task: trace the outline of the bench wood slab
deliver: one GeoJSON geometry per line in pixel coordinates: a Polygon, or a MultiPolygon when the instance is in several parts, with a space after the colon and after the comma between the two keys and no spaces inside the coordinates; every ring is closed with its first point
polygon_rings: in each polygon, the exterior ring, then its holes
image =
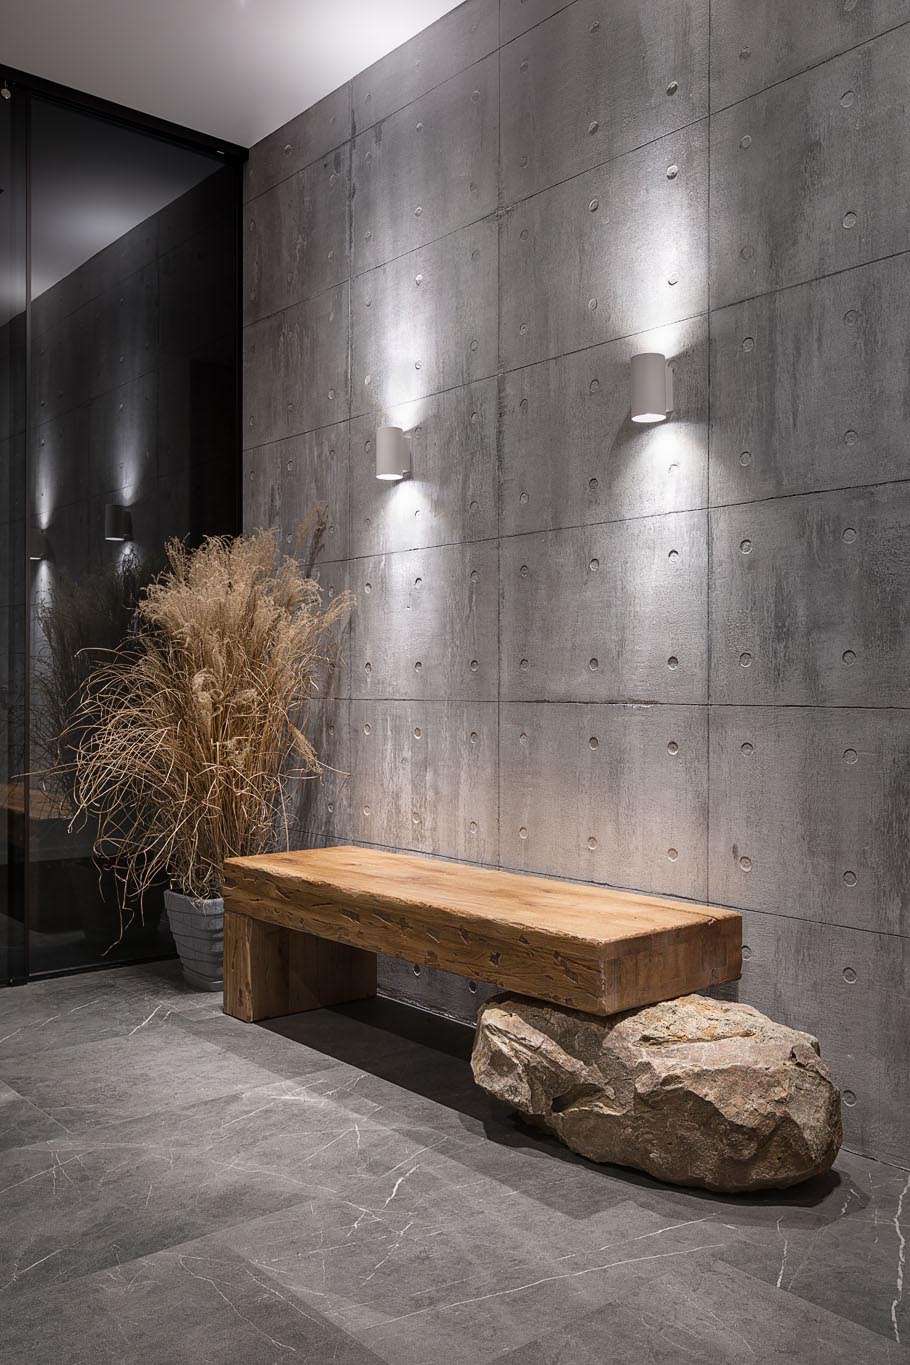
{"type": "Polygon", "coordinates": [[[741,916],[732,910],[353,846],[229,859],[225,865],[225,1012],[249,1021],[362,998],[375,992],[375,954],[379,952],[477,979],[528,996],[602,1016],[669,999],[737,978],[741,972],[741,916]]]}

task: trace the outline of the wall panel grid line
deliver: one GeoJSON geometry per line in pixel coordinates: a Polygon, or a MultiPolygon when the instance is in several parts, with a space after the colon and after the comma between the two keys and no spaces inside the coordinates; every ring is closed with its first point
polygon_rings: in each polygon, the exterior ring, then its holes
{"type": "MultiPolygon", "coordinates": [[[[257,306],[270,309],[246,328],[245,524],[278,526],[285,543],[312,500],[330,511],[319,573],[327,591],[351,590],[357,605],[309,724],[330,770],[302,794],[293,829],[302,843],[355,842],[739,907],[748,951],[742,981],[726,990],[817,1036],[845,1091],[847,1144],[890,1160],[910,1158],[904,1002],[910,993],[910,853],[910,378],[905,361],[910,273],[910,140],[905,113],[910,34],[905,0],[790,6],[761,0],[470,0],[253,149],[246,184],[270,237],[256,267],[257,306]],[[629,421],[629,359],[642,349],[666,353],[674,369],[675,409],[668,423],[640,429],[629,421]],[[375,427],[400,425],[412,447],[413,478],[391,488],[373,478],[375,427]]],[[[484,984],[384,961],[382,989],[412,1003],[470,1021],[484,984]]]]}

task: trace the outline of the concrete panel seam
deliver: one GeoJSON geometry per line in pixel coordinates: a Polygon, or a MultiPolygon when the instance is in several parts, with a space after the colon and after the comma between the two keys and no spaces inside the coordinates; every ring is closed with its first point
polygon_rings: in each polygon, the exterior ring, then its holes
{"type": "Polygon", "coordinates": [[[797,71],[792,72],[786,76],[727,104],[711,108],[711,115],[723,113],[761,95],[786,84],[845,56],[876,43],[910,25],[910,20],[906,20],[858,43],[844,47],[836,53],[809,64],[797,71]]]}
{"type": "MultiPolygon", "coordinates": [[[[331,157],[337,152],[352,142],[352,137],[349,135],[320,155],[293,170],[287,175],[280,178],[245,201],[243,207],[245,212],[261,198],[292,179],[331,157]]],[[[257,149],[251,149],[251,155],[257,149]]]]}
{"type": "Polygon", "coordinates": [[[438,82],[422,91],[412,99],[399,106],[389,110],[383,117],[361,126],[356,123],[356,111],[352,98],[352,137],[360,137],[374,128],[382,125],[389,119],[405,111],[420,100],[425,98],[451,81],[471,70],[499,51],[499,44],[473,61],[446,76],[444,80],[438,82]]]}

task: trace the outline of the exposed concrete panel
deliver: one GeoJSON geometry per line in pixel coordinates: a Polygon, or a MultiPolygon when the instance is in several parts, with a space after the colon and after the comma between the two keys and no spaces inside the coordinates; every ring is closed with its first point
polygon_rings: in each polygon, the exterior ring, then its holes
{"type": "Polygon", "coordinates": [[[573,0],[500,0],[501,22],[501,42],[505,44],[568,6],[573,0]]]}
{"type": "Polygon", "coordinates": [[[910,8],[905,0],[799,0],[799,4],[782,4],[767,0],[711,0],[711,79],[712,107],[719,109],[834,56],[910,19],[910,8]]]}
{"type": "Polygon", "coordinates": [[[502,613],[502,699],[511,700],[705,702],[707,681],[706,619],[707,521],[705,512],[679,514],[505,539],[501,551],[502,613]]]}
{"type": "Polygon", "coordinates": [[[504,867],[693,898],[704,898],[707,891],[705,834],[708,768],[706,707],[578,705],[511,703],[502,705],[500,718],[501,858],[504,867]]]}
{"type": "MultiPolygon", "coordinates": [[[[125,280],[156,260],[166,247],[160,244],[163,224],[176,209],[171,204],[152,218],[142,222],[85,262],[32,301],[31,320],[33,340],[60,326],[66,318],[100,296],[110,285],[111,279],[125,280]]],[[[197,213],[192,219],[191,232],[199,228],[199,217],[197,213]]]]}
{"type": "Polygon", "coordinates": [[[906,345],[910,288],[910,254],[906,254],[727,308],[711,314],[712,382],[711,449],[711,503],[729,503],[910,477],[910,452],[906,367],[892,363],[906,345]]]}
{"type": "MultiPolygon", "coordinates": [[[[315,671],[315,698],[325,700],[349,699],[351,695],[351,675],[350,658],[352,629],[350,614],[343,623],[336,628],[333,638],[327,641],[324,651],[315,671]]],[[[313,579],[320,583],[326,601],[350,590],[351,573],[349,561],[322,563],[313,569],[313,579]]]]}
{"type": "Polygon", "coordinates": [[[506,203],[521,199],[695,121],[707,113],[708,0],[681,0],[668,7],[664,0],[578,0],[502,49],[502,170],[506,203]]]}
{"type": "Polygon", "coordinates": [[[497,992],[496,988],[437,969],[410,963],[397,959],[379,955],[377,976],[379,993],[425,1009],[431,1002],[433,1012],[473,1026],[479,1006],[497,992]]]}
{"type": "MultiPolygon", "coordinates": [[[[88,491],[95,496],[114,490],[128,489],[130,502],[150,489],[157,475],[158,375],[153,371],[94,398],[89,407],[89,443],[81,450],[62,451],[54,445],[52,433],[42,428],[39,437],[39,467],[46,473],[48,482],[57,484],[61,455],[75,460],[76,485],[71,491],[78,497],[84,497],[88,491]],[[88,490],[85,483],[85,470],[80,477],[79,463],[88,454],[88,490]],[[40,444],[51,436],[51,446],[40,444]]],[[[49,489],[48,511],[64,504],[59,488],[49,489]]],[[[65,427],[71,426],[72,412],[59,424],[65,427]]]]}
{"type": "Polygon", "coordinates": [[[499,59],[495,53],[359,136],[354,145],[354,265],[359,274],[492,213],[498,205],[499,59]]]}
{"type": "Polygon", "coordinates": [[[158,359],[158,270],[156,264],[150,264],[102,293],[91,305],[90,394],[94,396],[126,382],[155,367],[158,359]]]}
{"type": "Polygon", "coordinates": [[[495,864],[498,860],[497,705],[493,702],[469,703],[395,701],[391,702],[353,701],[351,705],[352,834],[356,840],[474,862],[495,864]],[[447,793],[444,801],[437,799],[441,789],[447,793]]]}
{"type": "Polygon", "coordinates": [[[910,706],[910,561],[903,548],[910,517],[910,483],[881,488],[828,493],[711,511],[711,701],[727,703],[860,706],[910,706]]]}
{"type": "Polygon", "coordinates": [[[353,99],[356,127],[359,132],[393,113],[495,50],[498,45],[498,6],[488,0],[467,0],[463,4],[355,77],[353,84],[353,99]]]}
{"type": "Polygon", "coordinates": [[[210,230],[187,240],[159,259],[159,296],[158,341],[162,366],[168,363],[184,364],[187,351],[200,355],[207,350],[229,356],[236,324],[236,303],[232,293],[222,288],[233,257],[232,235],[235,224],[231,221],[221,224],[221,241],[213,244],[210,230]]]}
{"type": "Polygon", "coordinates": [[[347,282],[307,302],[300,303],[244,329],[243,430],[245,448],[338,422],[348,417],[349,347],[348,287],[347,282]]]}
{"type": "Polygon", "coordinates": [[[497,696],[498,651],[497,626],[498,544],[484,543],[413,551],[350,562],[350,587],[358,600],[352,628],[351,663],[353,697],[428,700],[495,700],[497,696]]]}
{"type": "Polygon", "coordinates": [[[845,1143],[852,1149],[903,1163],[910,1145],[910,1112],[905,1099],[910,1090],[910,1051],[907,1046],[907,1002],[910,997],[910,939],[876,934],[752,911],[744,911],[744,974],[739,984],[722,991],[751,1004],[784,1024],[808,1031],[820,1039],[822,1055],[844,1095],[845,1143]]]}
{"type": "Polygon", "coordinates": [[[504,534],[607,521],[706,506],[707,492],[707,324],[703,318],[606,344],[505,374],[503,385],[502,438],[502,530],[504,534]],[[629,364],[632,354],[653,349],[669,356],[674,372],[674,414],[666,425],[642,426],[631,422],[629,364]]]}
{"type": "Polygon", "coordinates": [[[289,847],[319,846],[329,838],[345,840],[351,835],[351,788],[350,701],[343,699],[329,698],[313,702],[303,731],[313,745],[323,767],[322,773],[315,778],[302,779],[293,786],[288,811],[289,847]]]}
{"type": "Polygon", "coordinates": [[[905,115],[907,70],[910,63],[910,24],[714,116],[711,131],[712,304],[718,306],[853,266],[910,248],[910,219],[895,208],[910,199],[910,125],[905,115]]]}
{"type": "Polygon", "coordinates": [[[352,131],[351,85],[347,82],[309,109],[284,125],[259,143],[244,168],[244,198],[251,199],[314,162],[350,139],[352,131]]]}
{"type": "Polygon", "coordinates": [[[496,537],[498,524],[497,449],[497,381],[491,378],[465,388],[456,389],[351,422],[351,553],[358,556],[496,537]],[[393,486],[375,479],[375,429],[380,423],[401,426],[411,446],[412,478],[393,486]]]}
{"type": "Polygon", "coordinates": [[[346,280],[350,272],[349,232],[350,170],[351,147],[349,143],[267,191],[247,205],[244,217],[244,320],[247,324],[346,280]]]}
{"type": "Polygon", "coordinates": [[[63,319],[59,325],[37,339],[31,350],[30,425],[43,423],[77,407],[92,390],[90,386],[90,369],[93,353],[92,319],[94,303],[87,303],[63,319]]]}
{"type": "Polygon", "coordinates": [[[910,877],[910,855],[904,814],[910,805],[910,727],[905,711],[862,709],[715,707],[711,712],[710,898],[716,902],[870,930],[910,935],[910,911],[905,893],[910,877]]]}
{"type": "Polygon", "coordinates": [[[317,507],[324,510],[325,528],[319,544],[318,557],[322,560],[342,560],[348,555],[348,497],[349,437],[347,423],[340,424],[249,450],[244,455],[244,525],[247,530],[277,528],[280,534],[280,546],[285,553],[298,553],[298,533],[310,520],[317,507]]]}
{"type": "MultiPolygon", "coordinates": [[[[87,467],[86,454],[93,449],[90,425],[92,405],[82,405],[60,416],[31,429],[29,436],[31,445],[29,505],[41,523],[46,524],[52,512],[81,500],[86,494],[87,467]]],[[[11,459],[2,469],[4,491],[10,498],[9,517],[14,520],[22,516],[26,490],[15,471],[23,467],[11,459]]],[[[107,405],[100,395],[95,401],[102,408],[107,405]]],[[[140,391],[148,381],[144,377],[138,383],[140,391]]],[[[4,575],[7,586],[12,582],[12,575],[4,575]]],[[[134,394],[134,385],[128,385],[129,393],[134,394]]],[[[104,424],[111,420],[105,412],[104,424]]],[[[137,410],[131,400],[130,411],[137,410]]],[[[13,454],[8,445],[5,449],[13,454]]]]}
{"type": "Polygon", "coordinates": [[[501,254],[503,277],[507,282],[501,305],[501,353],[506,370],[695,315],[707,307],[706,236],[707,191],[706,126],[703,122],[633,152],[516,205],[504,223],[501,254]]]}
{"type": "Polygon", "coordinates": [[[353,414],[393,406],[495,374],[497,367],[497,223],[491,219],[468,227],[355,279],[352,288],[353,358],[352,409],[353,414]]]}

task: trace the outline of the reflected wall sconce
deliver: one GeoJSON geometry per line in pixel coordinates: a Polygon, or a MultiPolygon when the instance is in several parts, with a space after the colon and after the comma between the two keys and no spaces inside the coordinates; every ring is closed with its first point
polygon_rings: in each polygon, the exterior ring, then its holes
{"type": "Polygon", "coordinates": [[[31,562],[40,562],[49,558],[49,545],[45,531],[37,526],[31,526],[29,530],[28,547],[28,557],[31,562]]]}
{"type": "Polygon", "coordinates": [[[399,481],[412,473],[410,447],[405,439],[403,430],[398,427],[388,426],[377,429],[375,441],[376,447],[376,462],[375,475],[377,479],[387,481],[399,481]]]}
{"type": "Polygon", "coordinates": [[[104,537],[106,541],[119,542],[127,541],[132,539],[132,527],[130,510],[126,506],[118,504],[106,504],[105,510],[104,537]]]}
{"type": "Polygon", "coordinates": [[[634,422],[642,424],[664,422],[673,410],[673,375],[666,358],[662,353],[640,353],[631,358],[631,417],[634,422]]]}

